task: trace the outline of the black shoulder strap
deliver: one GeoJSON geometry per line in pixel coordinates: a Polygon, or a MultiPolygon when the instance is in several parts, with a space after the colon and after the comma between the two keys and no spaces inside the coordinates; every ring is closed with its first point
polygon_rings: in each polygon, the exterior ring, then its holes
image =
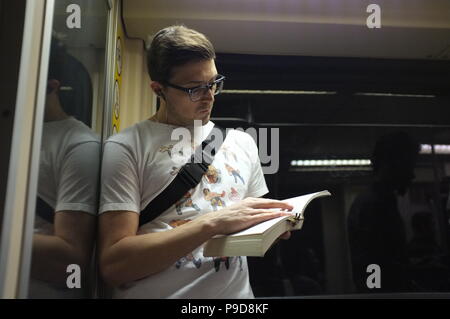
{"type": "Polygon", "coordinates": [[[36,206],[36,214],[48,222],[53,224],[54,220],[54,209],[48,204],[38,196],[37,195],[36,206]]]}
{"type": "MultiPolygon", "coordinates": [[[[208,136],[199,147],[198,146],[191,158],[179,171],[177,175],[171,183],[154,199],[141,211],[139,218],[139,226],[147,223],[153,220],[183,197],[189,190],[196,187],[200,182],[210,163],[212,163],[215,151],[214,147],[211,151],[211,156],[204,152],[206,146],[213,141],[214,131],[215,128],[219,129],[222,133],[223,138],[222,142],[225,140],[227,131],[216,125],[212,130],[208,136]]],[[[217,150],[219,149],[221,145],[217,145],[217,150]]]]}

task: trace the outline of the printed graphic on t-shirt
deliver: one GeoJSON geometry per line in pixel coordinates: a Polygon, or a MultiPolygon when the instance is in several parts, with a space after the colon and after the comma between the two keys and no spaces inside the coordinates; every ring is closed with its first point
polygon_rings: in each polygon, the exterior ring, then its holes
{"type": "MultiPolygon", "coordinates": [[[[175,267],[178,269],[182,268],[181,267],[189,262],[193,263],[197,269],[201,267],[202,263],[202,262],[201,258],[195,258],[193,254],[191,253],[190,253],[185,256],[181,258],[175,263],[175,267]]],[[[171,227],[175,228],[191,221],[190,219],[186,219],[186,220],[181,219],[179,220],[172,220],[168,223],[171,227]]]]}
{"type": "Polygon", "coordinates": [[[237,177],[238,178],[243,182],[241,183],[245,185],[245,182],[241,175],[239,170],[234,168],[226,163],[225,162],[225,167],[229,174],[229,175],[234,177],[234,179],[235,183],[238,183],[237,177]]]}
{"type": "Polygon", "coordinates": [[[174,146],[174,144],[170,144],[168,145],[164,145],[160,147],[158,151],[162,153],[166,153],[165,152],[170,156],[168,157],[172,157],[172,153],[171,153],[174,146]]]}
{"type": "Polygon", "coordinates": [[[242,257],[241,256],[233,257],[227,257],[223,256],[225,257],[212,257],[213,259],[215,271],[218,272],[221,268],[221,264],[223,263],[225,268],[222,267],[222,269],[224,269],[228,270],[230,267],[230,265],[236,262],[239,262],[239,270],[242,271],[244,270],[243,267],[242,257]]]}
{"type": "Polygon", "coordinates": [[[230,257],[215,257],[213,258],[215,271],[218,272],[220,270],[220,266],[223,261],[224,264],[226,269],[228,270],[230,265],[230,257]]]}
{"type": "Polygon", "coordinates": [[[232,157],[233,159],[234,157],[235,162],[237,162],[237,158],[236,153],[231,150],[230,149],[227,145],[223,145],[220,150],[223,154],[226,160],[226,161],[230,161],[232,157]]]}
{"type": "Polygon", "coordinates": [[[226,193],[225,191],[222,191],[222,193],[211,192],[209,188],[204,188],[203,191],[204,198],[205,200],[210,202],[210,204],[214,211],[215,211],[219,210],[216,208],[221,207],[221,208],[226,207],[225,201],[221,199],[224,198],[226,193]]]}
{"type": "Polygon", "coordinates": [[[171,169],[170,173],[172,176],[176,176],[180,170],[180,168],[173,166],[171,169]]]}
{"type": "Polygon", "coordinates": [[[245,270],[243,268],[243,263],[242,258],[243,257],[239,256],[236,258],[239,263],[239,270],[241,271],[245,270]]]}
{"type": "MultiPolygon", "coordinates": [[[[160,146],[159,151],[160,152],[167,152],[171,157],[171,152],[174,146],[178,144],[176,143],[171,143],[169,144],[160,146]]],[[[193,139],[191,139],[190,144],[191,151],[193,152],[200,144],[198,143],[193,139]]],[[[180,154],[183,155],[182,148],[180,148],[180,154]]]]}
{"type": "Polygon", "coordinates": [[[228,197],[231,201],[239,201],[241,198],[238,192],[235,188],[231,187],[228,197]]]}
{"type": "Polygon", "coordinates": [[[221,181],[221,171],[214,166],[213,165],[209,165],[207,170],[204,176],[204,179],[207,183],[212,184],[220,183],[221,181]]]}
{"type": "Polygon", "coordinates": [[[182,215],[182,209],[185,208],[192,208],[196,210],[198,212],[200,212],[200,208],[192,201],[192,196],[191,191],[188,191],[183,197],[183,198],[178,201],[175,205],[177,214],[180,215],[182,215]]]}

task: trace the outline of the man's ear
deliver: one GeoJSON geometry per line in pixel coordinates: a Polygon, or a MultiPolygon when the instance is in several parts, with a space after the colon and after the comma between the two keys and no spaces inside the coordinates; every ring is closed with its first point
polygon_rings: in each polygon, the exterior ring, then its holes
{"type": "Polygon", "coordinates": [[[58,80],[54,79],[49,79],[47,85],[47,94],[53,93],[58,91],[60,87],[60,82],[58,80]]]}
{"type": "Polygon", "coordinates": [[[162,91],[163,87],[159,82],[155,81],[153,82],[152,82],[150,86],[157,96],[164,99],[165,98],[163,93],[162,91]]]}

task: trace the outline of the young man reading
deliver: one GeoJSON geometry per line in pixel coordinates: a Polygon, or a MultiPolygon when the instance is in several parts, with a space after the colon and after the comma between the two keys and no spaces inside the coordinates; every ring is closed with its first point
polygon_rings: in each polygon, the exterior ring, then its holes
{"type": "Polygon", "coordinates": [[[194,135],[193,149],[206,138],[215,125],[210,120],[215,95],[221,92],[224,77],[218,74],[215,64],[215,54],[213,46],[204,35],[183,26],[172,26],[159,31],[154,37],[148,55],[149,74],[152,80],[151,88],[160,98],[160,108],[154,116],[111,137],[105,144],[102,172],[102,185],[99,222],[100,268],[102,276],[107,283],[114,287],[114,298],[252,298],[246,257],[203,257],[202,245],[215,235],[229,234],[284,214],[281,210],[293,208],[289,205],[277,200],[258,198],[268,192],[259,160],[257,147],[251,136],[241,131],[230,130],[222,144],[235,153],[237,157],[226,157],[223,151],[218,150],[208,170],[209,175],[205,174],[198,185],[190,190],[176,203],[149,222],[139,226],[139,213],[169,185],[182,165],[173,158],[178,154],[174,147],[177,142],[170,137],[176,128],[185,128],[194,135]],[[201,121],[201,132],[195,136],[194,120],[201,121]],[[227,167],[231,167],[240,174],[238,179],[228,173],[227,167]]]}

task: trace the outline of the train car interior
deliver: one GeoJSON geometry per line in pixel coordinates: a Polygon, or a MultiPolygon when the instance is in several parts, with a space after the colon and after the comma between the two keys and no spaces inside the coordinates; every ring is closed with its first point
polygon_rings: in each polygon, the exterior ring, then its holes
{"type": "Polygon", "coordinates": [[[363,1],[359,0],[296,1],[278,0],[151,0],[22,0],[0,3],[1,15],[2,69],[8,70],[1,86],[4,103],[1,110],[2,150],[0,181],[1,226],[0,257],[0,293],[2,298],[111,298],[111,288],[103,281],[98,269],[97,215],[102,165],[102,145],[106,139],[154,115],[159,105],[147,71],[147,53],[155,33],[169,25],[183,25],[203,33],[215,46],[217,71],[226,77],[221,94],[216,96],[210,120],[220,126],[254,133],[269,193],[263,196],[280,200],[327,189],[333,196],[313,202],[306,210],[303,228],[275,245],[262,257],[247,257],[251,285],[256,298],[304,298],[372,296],[436,296],[450,292],[450,2],[446,0],[363,1]],[[75,237],[56,237],[56,225],[64,228],[79,227],[75,237]],[[70,198],[76,195],[84,199],[77,205],[58,205],[61,198],[70,198]],[[66,211],[81,211],[70,218],[80,218],[75,227],[63,216],[66,211]],[[82,174],[86,174],[86,184],[75,185],[71,180],[82,174]],[[76,260],[77,267],[65,270],[66,260],[76,260]],[[381,284],[376,280],[377,268],[381,269],[381,284]],[[69,171],[67,180],[58,175],[65,170],[69,171]],[[82,274],[81,281],[72,278],[79,270],[82,274]],[[6,25],[15,26],[6,33],[6,25]]]}

